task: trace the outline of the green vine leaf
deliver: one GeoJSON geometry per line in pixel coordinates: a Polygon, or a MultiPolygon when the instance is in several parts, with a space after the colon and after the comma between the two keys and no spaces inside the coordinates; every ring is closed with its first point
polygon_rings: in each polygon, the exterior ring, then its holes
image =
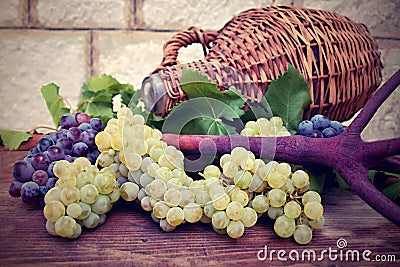
{"type": "Polygon", "coordinates": [[[32,134],[26,132],[16,131],[10,130],[0,129],[0,137],[5,147],[11,150],[17,149],[20,145],[23,142],[29,140],[32,136],[32,134]]]}
{"type": "Polygon", "coordinates": [[[110,119],[114,117],[114,114],[112,110],[112,105],[108,103],[95,101],[91,101],[89,102],[84,104],[80,110],[92,117],[97,117],[103,120],[104,123],[107,123],[110,119]]]}
{"type": "Polygon", "coordinates": [[[70,109],[66,107],[63,99],[59,94],[59,86],[53,83],[51,83],[46,85],[41,88],[41,93],[46,103],[46,105],[53,120],[53,121],[57,128],[59,125],[60,120],[61,116],[65,114],[70,112],[70,109]]]}
{"type": "Polygon", "coordinates": [[[310,178],[310,186],[309,190],[311,191],[315,191],[321,194],[323,190],[326,178],[333,173],[333,169],[332,168],[321,165],[315,164],[316,165],[311,165],[303,166],[306,172],[309,174],[310,178]]]}
{"type": "Polygon", "coordinates": [[[293,134],[297,132],[297,126],[302,120],[303,110],[312,102],[310,95],[308,82],[306,82],[301,74],[289,64],[288,67],[287,72],[280,76],[275,80],[273,80],[266,91],[265,96],[269,104],[274,115],[281,117],[287,129],[293,134]]]}
{"type": "Polygon", "coordinates": [[[210,79],[205,75],[199,72],[185,67],[185,68],[182,69],[182,74],[180,79],[181,81],[181,85],[189,84],[192,83],[197,82],[208,83],[212,83],[210,79]]]}
{"type": "Polygon", "coordinates": [[[338,184],[339,188],[339,189],[341,192],[345,190],[351,190],[351,188],[347,183],[340,175],[336,170],[334,170],[335,178],[338,184]]]}
{"type": "Polygon", "coordinates": [[[103,74],[101,75],[95,76],[91,78],[87,84],[87,88],[94,93],[100,90],[106,89],[114,85],[116,85],[120,84],[115,78],[110,75],[103,74]]]}
{"type": "Polygon", "coordinates": [[[197,71],[194,71],[183,67],[181,81],[181,87],[189,99],[195,99],[193,98],[203,97],[215,99],[220,101],[224,103],[230,107],[239,117],[245,114],[242,108],[246,102],[246,99],[239,90],[235,89],[235,87],[230,87],[228,90],[222,91],[219,90],[216,84],[211,83],[211,81],[204,75],[197,71]]]}
{"type": "Polygon", "coordinates": [[[387,187],[383,190],[382,189],[382,194],[383,194],[390,199],[394,200],[398,197],[400,196],[400,182],[397,182],[387,187]]]}
{"type": "Polygon", "coordinates": [[[113,95],[110,93],[106,92],[106,90],[104,89],[102,90],[100,90],[95,93],[94,94],[92,98],[92,102],[100,102],[110,104],[112,104],[112,99],[113,95]]]}
{"type": "Polygon", "coordinates": [[[230,121],[232,121],[239,118],[239,117],[230,106],[219,100],[213,98],[203,97],[198,97],[181,103],[172,109],[166,120],[164,121],[162,131],[165,132],[177,134],[189,134],[212,135],[225,135],[237,133],[234,127],[225,123],[223,119],[230,121]]]}

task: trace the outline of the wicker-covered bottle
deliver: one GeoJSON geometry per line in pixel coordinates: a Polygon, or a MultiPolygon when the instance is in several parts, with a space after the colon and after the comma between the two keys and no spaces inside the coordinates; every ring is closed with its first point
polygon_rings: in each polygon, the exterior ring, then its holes
{"type": "Polygon", "coordinates": [[[182,67],[186,67],[198,70],[207,75],[223,89],[231,85],[237,86],[250,101],[260,101],[263,94],[268,88],[268,84],[286,71],[289,62],[302,74],[309,83],[312,102],[302,117],[308,118],[317,113],[326,115],[333,119],[341,121],[348,119],[362,107],[381,82],[381,73],[382,65],[377,44],[368,31],[365,25],[356,23],[343,16],[330,12],[297,7],[277,6],[270,6],[262,9],[251,9],[243,12],[236,16],[217,32],[208,32],[192,27],[176,34],[164,44],[164,56],[161,64],[152,75],[143,80],[142,93],[146,107],[159,115],[165,116],[170,108],[180,101],[187,99],[179,85],[182,67]],[[178,50],[193,43],[202,43],[205,59],[182,65],[177,61],[178,50]],[[250,82],[255,86],[246,86],[250,82]]]}

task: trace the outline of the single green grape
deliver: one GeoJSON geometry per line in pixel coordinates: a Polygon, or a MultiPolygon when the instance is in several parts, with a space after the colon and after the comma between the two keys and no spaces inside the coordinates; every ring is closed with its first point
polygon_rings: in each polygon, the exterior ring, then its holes
{"type": "Polygon", "coordinates": [[[258,219],[258,217],[257,213],[253,208],[249,207],[245,207],[244,210],[243,215],[240,219],[241,222],[243,223],[244,227],[251,227],[255,225],[258,219]]]}
{"type": "Polygon", "coordinates": [[[53,200],[46,203],[46,204],[43,211],[44,215],[45,218],[49,221],[54,223],[61,217],[65,215],[65,207],[62,202],[53,200]]]}
{"type": "Polygon", "coordinates": [[[252,208],[258,213],[265,213],[269,208],[268,198],[266,196],[262,195],[256,195],[252,201],[252,208]]]}
{"type": "Polygon", "coordinates": [[[299,244],[304,245],[310,243],[310,242],[312,238],[312,230],[309,226],[302,224],[298,225],[297,225],[293,234],[295,242],[299,244]]]}
{"type": "Polygon", "coordinates": [[[274,230],[277,235],[283,238],[287,238],[293,235],[293,234],[295,230],[295,220],[287,217],[288,216],[282,215],[276,219],[276,220],[274,224],[274,230]]]}
{"type": "Polygon", "coordinates": [[[268,192],[268,196],[269,202],[272,207],[281,207],[285,204],[286,200],[286,193],[280,189],[273,189],[268,192]]]}
{"type": "Polygon", "coordinates": [[[74,234],[76,230],[77,226],[77,224],[75,220],[72,217],[68,216],[61,216],[55,223],[55,230],[58,235],[62,237],[67,237],[71,238],[74,234]]]}
{"type": "Polygon", "coordinates": [[[172,226],[177,226],[181,224],[184,220],[184,211],[179,207],[173,207],[168,210],[166,218],[167,222],[172,226]]]}
{"type": "Polygon", "coordinates": [[[228,225],[226,230],[228,235],[232,238],[240,238],[244,233],[244,224],[240,221],[230,221],[229,225],[228,225]]]}
{"type": "Polygon", "coordinates": [[[184,216],[185,221],[192,223],[198,222],[202,217],[203,213],[203,211],[200,205],[196,203],[189,203],[183,208],[184,216]]]}
{"type": "Polygon", "coordinates": [[[225,211],[216,211],[212,216],[212,225],[217,229],[222,229],[226,228],[229,224],[230,221],[228,216],[227,216],[225,211]]]}
{"type": "Polygon", "coordinates": [[[307,202],[304,206],[304,213],[306,217],[312,220],[315,220],[319,218],[323,213],[323,208],[322,204],[316,201],[309,201],[311,202],[307,202]]]}
{"type": "Polygon", "coordinates": [[[293,219],[299,217],[301,213],[301,207],[296,201],[292,200],[292,201],[287,202],[284,207],[284,214],[288,217],[293,219]]]}
{"type": "Polygon", "coordinates": [[[240,220],[242,217],[244,213],[244,208],[241,203],[237,201],[234,201],[229,203],[226,209],[226,213],[229,219],[234,220],[240,220]]]}

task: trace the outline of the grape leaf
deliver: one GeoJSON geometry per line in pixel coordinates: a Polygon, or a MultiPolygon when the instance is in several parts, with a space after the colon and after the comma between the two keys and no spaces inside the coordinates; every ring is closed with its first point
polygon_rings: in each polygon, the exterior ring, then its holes
{"type": "Polygon", "coordinates": [[[232,85],[228,90],[222,91],[219,90],[216,84],[211,83],[211,81],[204,75],[197,71],[194,71],[183,67],[180,86],[190,100],[191,99],[202,97],[216,99],[223,102],[227,105],[239,116],[244,115],[245,113],[242,108],[246,102],[246,98],[242,95],[241,91],[237,90],[232,85]]]}
{"type": "Polygon", "coordinates": [[[181,85],[184,84],[189,84],[193,82],[198,82],[211,83],[211,81],[207,76],[203,74],[198,71],[192,70],[187,68],[183,68],[182,70],[182,74],[180,80],[181,85]]]}
{"type": "Polygon", "coordinates": [[[245,112],[245,114],[240,117],[242,121],[243,125],[244,124],[249,121],[255,121],[259,118],[265,118],[270,119],[272,116],[272,112],[267,101],[263,95],[262,101],[260,103],[254,102],[255,103],[250,102],[246,104],[248,104],[248,108],[245,112]]]}
{"type": "Polygon", "coordinates": [[[53,83],[51,83],[46,85],[41,88],[41,93],[46,103],[46,105],[53,120],[54,124],[58,127],[59,125],[61,116],[65,114],[70,112],[69,108],[66,107],[63,99],[59,94],[59,86],[53,83]]]}
{"type": "Polygon", "coordinates": [[[11,150],[17,149],[20,145],[21,143],[30,139],[32,135],[30,133],[17,131],[10,130],[0,129],[0,137],[5,147],[11,150]]]}
{"type": "Polygon", "coordinates": [[[400,182],[397,182],[387,187],[383,190],[382,189],[382,194],[383,194],[387,197],[393,200],[398,197],[400,196],[400,182]]]}
{"type": "MultiPolygon", "coordinates": [[[[130,93],[126,91],[122,91],[120,92],[121,98],[122,103],[126,106],[129,106],[132,98],[134,97],[135,93],[130,93]]],[[[139,93],[140,95],[140,91],[138,91],[139,93]]],[[[137,103],[137,100],[136,101],[137,103]]]]}
{"type": "Polygon", "coordinates": [[[309,190],[311,191],[315,191],[321,194],[323,190],[325,181],[328,176],[333,172],[332,168],[317,164],[313,165],[311,165],[303,166],[306,172],[309,174],[310,178],[310,186],[309,190]]]}
{"type": "Polygon", "coordinates": [[[183,102],[173,108],[163,125],[162,131],[165,132],[177,134],[192,134],[215,135],[221,135],[234,134],[236,133],[235,128],[223,122],[222,118],[231,121],[239,117],[230,106],[219,100],[207,97],[198,97],[185,102],[183,102]]]}
{"type": "Polygon", "coordinates": [[[106,90],[104,89],[102,90],[100,90],[95,93],[94,94],[92,98],[92,102],[99,102],[111,104],[112,103],[112,99],[113,95],[110,93],[106,92],[106,90]]]}
{"type": "Polygon", "coordinates": [[[181,134],[191,134],[195,132],[199,134],[210,135],[227,135],[233,131],[228,130],[224,125],[216,120],[209,118],[204,117],[202,118],[196,118],[188,122],[184,127],[181,132],[181,134]]]}
{"type": "Polygon", "coordinates": [[[340,175],[335,169],[334,174],[335,172],[335,177],[339,187],[339,189],[342,193],[342,191],[351,189],[351,188],[347,183],[340,175]]]}
{"type": "Polygon", "coordinates": [[[269,104],[274,115],[281,117],[287,129],[293,134],[297,132],[297,126],[302,120],[303,109],[311,103],[310,90],[308,84],[300,73],[289,64],[288,67],[287,72],[280,76],[275,80],[273,80],[266,91],[265,96],[269,104]]]}
{"type": "Polygon", "coordinates": [[[87,85],[87,87],[90,91],[95,92],[100,91],[98,90],[106,89],[114,85],[120,84],[115,78],[110,75],[103,74],[101,75],[95,76],[91,78],[90,79],[87,85]]]}
{"type": "Polygon", "coordinates": [[[133,86],[130,84],[123,84],[117,83],[119,84],[114,84],[106,88],[106,91],[112,95],[119,94],[123,91],[129,93],[129,94],[133,94],[134,90],[133,86]]]}
{"type": "Polygon", "coordinates": [[[101,119],[102,119],[105,124],[112,118],[114,117],[114,114],[112,110],[112,106],[108,103],[92,101],[93,102],[88,102],[83,105],[81,109],[81,111],[87,114],[91,117],[97,117],[101,119]]]}

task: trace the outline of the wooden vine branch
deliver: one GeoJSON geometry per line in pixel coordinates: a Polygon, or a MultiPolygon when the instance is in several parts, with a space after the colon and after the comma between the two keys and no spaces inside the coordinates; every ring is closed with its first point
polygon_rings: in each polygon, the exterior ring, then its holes
{"type": "Polygon", "coordinates": [[[368,142],[363,141],[360,135],[376,111],[400,83],[400,69],[374,94],[348,128],[341,134],[335,137],[323,139],[305,137],[298,135],[286,137],[247,137],[235,135],[227,136],[185,135],[163,134],[163,139],[169,144],[178,147],[182,152],[192,154],[199,153],[200,143],[202,147],[202,153],[215,153],[219,154],[230,153],[233,147],[242,146],[247,147],[257,156],[274,154],[274,159],[301,165],[312,164],[321,164],[334,168],[360,197],[383,216],[400,226],[400,207],[385,196],[368,181],[368,170],[370,169],[400,173],[400,138],[368,142]]]}

